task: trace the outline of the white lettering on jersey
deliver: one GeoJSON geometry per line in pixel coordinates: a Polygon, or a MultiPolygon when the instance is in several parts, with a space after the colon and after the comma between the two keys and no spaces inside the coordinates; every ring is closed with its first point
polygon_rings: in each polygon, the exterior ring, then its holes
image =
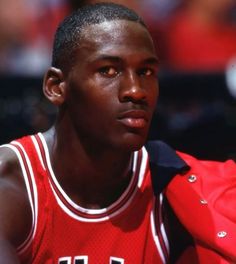
{"type": "MultiPolygon", "coordinates": [[[[73,258],[73,263],[72,261],[72,257],[63,257],[59,258],[58,263],[59,264],[86,264],[90,263],[88,261],[88,256],[77,256],[73,258]]],[[[110,257],[109,264],[125,264],[125,263],[124,259],[115,257],[110,257]]]]}

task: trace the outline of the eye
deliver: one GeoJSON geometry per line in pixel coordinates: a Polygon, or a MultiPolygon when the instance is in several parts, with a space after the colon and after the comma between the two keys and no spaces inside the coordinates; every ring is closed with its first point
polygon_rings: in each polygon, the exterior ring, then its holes
{"type": "Polygon", "coordinates": [[[143,68],[139,70],[138,73],[139,75],[144,76],[150,76],[154,75],[155,71],[153,69],[149,68],[143,68]]]}
{"type": "Polygon", "coordinates": [[[114,67],[110,66],[105,66],[107,67],[103,67],[99,69],[99,72],[103,75],[107,77],[114,77],[118,75],[119,74],[118,70],[114,67]]]}

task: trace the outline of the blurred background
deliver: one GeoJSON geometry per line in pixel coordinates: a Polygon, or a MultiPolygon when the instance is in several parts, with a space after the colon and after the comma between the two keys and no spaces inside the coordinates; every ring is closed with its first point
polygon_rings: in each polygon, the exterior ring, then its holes
{"type": "MultiPolygon", "coordinates": [[[[236,159],[236,11],[236,0],[122,0],[112,0],[126,5],[137,11],[144,19],[153,37],[157,52],[161,60],[161,65],[159,74],[160,96],[152,124],[149,139],[162,139],[178,150],[184,151],[203,159],[225,160],[229,158],[236,159]]],[[[5,143],[13,139],[24,135],[46,130],[50,127],[54,119],[56,109],[46,101],[42,93],[42,81],[44,73],[50,65],[53,36],[56,28],[60,20],[71,11],[87,3],[100,1],[92,0],[0,0],[0,144],[5,143]]]]}

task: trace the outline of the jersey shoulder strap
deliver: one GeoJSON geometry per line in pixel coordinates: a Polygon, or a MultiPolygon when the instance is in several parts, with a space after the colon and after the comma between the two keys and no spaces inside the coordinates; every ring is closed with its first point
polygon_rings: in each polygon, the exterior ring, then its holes
{"type": "Polygon", "coordinates": [[[154,194],[157,196],[162,192],[175,175],[180,174],[187,172],[190,168],[184,160],[177,154],[175,150],[168,145],[162,141],[156,140],[151,140],[153,141],[148,141],[146,145],[145,145],[147,150],[149,154],[150,168],[154,194]]]}
{"type": "MultiPolygon", "coordinates": [[[[178,174],[182,174],[187,172],[190,168],[184,160],[177,154],[175,150],[165,143],[161,141],[150,141],[146,144],[146,148],[149,154],[149,158],[153,191],[156,197],[161,193],[172,179],[178,174]]],[[[176,216],[168,201],[164,195],[163,201],[164,215],[164,221],[168,231],[168,237],[170,253],[169,258],[169,263],[176,263],[180,256],[181,256],[185,249],[194,244],[191,236],[180,222],[176,216]]]]}

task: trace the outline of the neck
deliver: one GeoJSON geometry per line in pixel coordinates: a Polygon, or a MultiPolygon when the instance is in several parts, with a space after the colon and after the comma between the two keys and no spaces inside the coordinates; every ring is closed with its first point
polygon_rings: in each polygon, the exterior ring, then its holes
{"type": "Polygon", "coordinates": [[[54,128],[45,133],[45,138],[47,142],[54,172],[58,181],[69,197],[75,202],[81,206],[87,208],[104,208],[116,201],[120,197],[127,187],[132,176],[131,173],[131,164],[133,153],[126,153],[112,149],[99,148],[95,147],[91,149],[83,146],[80,141],[75,139],[68,134],[66,138],[64,132],[62,138],[60,135],[60,131],[58,131],[54,128]]]}

